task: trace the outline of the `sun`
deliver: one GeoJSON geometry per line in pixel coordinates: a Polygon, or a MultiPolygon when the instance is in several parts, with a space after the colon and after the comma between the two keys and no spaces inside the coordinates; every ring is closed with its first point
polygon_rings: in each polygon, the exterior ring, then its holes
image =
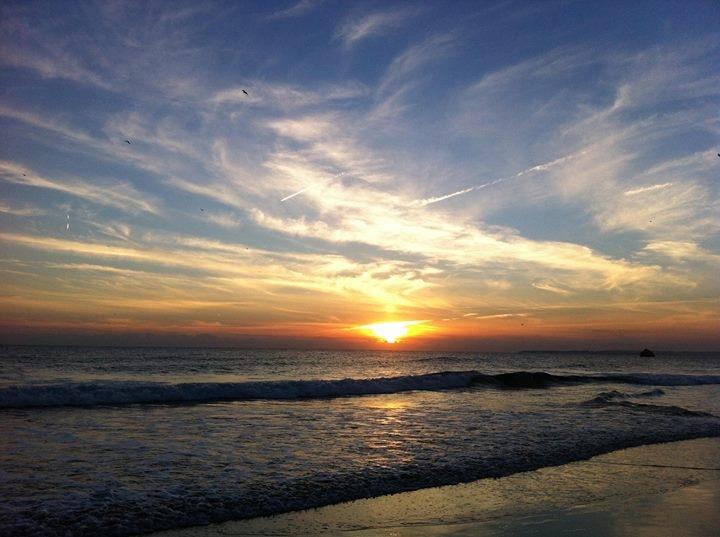
{"type": "Polygon", "coordinates": [[[402,323],[379,323],[369,327],[371,330],[378,338],[383,340],[388,343],[395,343],[408,334],[408,328],[402,323]]]}
{"type": "Polygon", "coordinates": [[[403,321],[399,322],[390,322],[378,323],[360,326],[358,328],[366,331],[373,335],[378,339],[387,343],[392,344],[399,342],[402,339],[409,335],[409,327],[422,323],[424,321],[403,321]]]}

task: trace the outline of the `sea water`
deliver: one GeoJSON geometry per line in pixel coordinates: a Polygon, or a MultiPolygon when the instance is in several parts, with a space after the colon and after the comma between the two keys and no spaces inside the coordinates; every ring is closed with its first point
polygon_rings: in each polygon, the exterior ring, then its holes
{"type": "Polygon", "coordinates": [[[265,515],[397,492],[500,476],[580,460],[624,447],[720,435],[720,354],[659,354],[655,359],[620,353],[523,353],[331,352],[276,350],[53,347],[0,347],[0,535],[124,535],[265,515]]]}

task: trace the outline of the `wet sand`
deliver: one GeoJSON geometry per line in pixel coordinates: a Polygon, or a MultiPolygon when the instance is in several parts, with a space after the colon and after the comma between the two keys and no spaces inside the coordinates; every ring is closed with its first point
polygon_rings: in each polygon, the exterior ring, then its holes
{"type": "Polygon", "coordinates": [[[720,439],[699,439],[687,441],[638,447],[610,453],[585,461],[523,473],[497,479],[484,479],[466,484],[434,488],[350,502],[311,510],[288,513],[271,517],[227,522],[221,524],[155,533],[152,537],[195,537],[295,535],[338,535],[363,537],[547,535],[634,536],[638,535],[707,537],[720,534],[720,439]]]}

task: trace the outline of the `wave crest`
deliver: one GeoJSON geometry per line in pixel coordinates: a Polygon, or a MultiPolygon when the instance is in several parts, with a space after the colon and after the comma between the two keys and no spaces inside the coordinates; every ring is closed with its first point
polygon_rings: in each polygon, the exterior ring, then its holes
{"type": "Polygon", "coordinates": [[[709,384],[720,384],[720,375],[614,374],[588,375],[557,375],[544,372],[532,372],[524,371],[494,374],[485,374],[478,371],[445,371],[426,374],[360,379],[235,382],[180,383],[121,381],[71,382],[0,387],[0,408],[116,405],[166,403],[191,403],[266,399],[281,400],[387,394],[419,390],[435,391],[468,388],[480,385],[499,388],[528,389],[549,388],[560,385],[607,382],[641,385],[672,386],[687,386],[709,384]]]}

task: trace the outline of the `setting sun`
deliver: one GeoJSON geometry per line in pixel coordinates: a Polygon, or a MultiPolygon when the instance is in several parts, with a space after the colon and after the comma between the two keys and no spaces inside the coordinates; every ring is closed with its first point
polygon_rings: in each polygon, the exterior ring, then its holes
{"type": "Polygon", "coordinates": [[[424,321],[403,321],[401,322],[391,322],[370,324],[359,327],[361,329],[369,331],[373,335],[384,342],[392,344],[397,342],[409,335],[409,327],[415,325],[422,323],[424,321]]]}

